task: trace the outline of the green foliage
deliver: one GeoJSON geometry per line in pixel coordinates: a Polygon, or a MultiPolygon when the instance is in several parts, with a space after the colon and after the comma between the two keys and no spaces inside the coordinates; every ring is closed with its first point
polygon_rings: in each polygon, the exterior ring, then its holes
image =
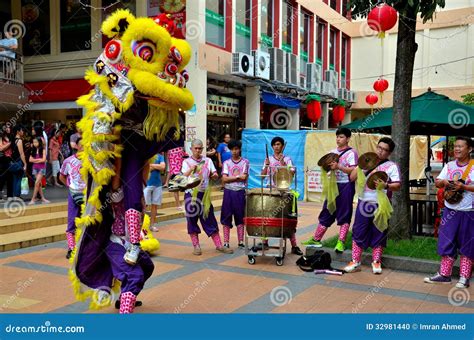
{"type": "MultiPolygon", "coordinates": [[[[403,15],[409,12],[411,12],[414,8],[416,13],[420,13],[422,19],[424,23],[429,20],[433,20],[434,15],[437,7],[444,8],[445,6],[445,0],[387,0],[384,2],[395,8],[399,13],[403,15]]],[[[352,18],[362,17],[362,18],[366,17],[371,9],[380,1],[378,0],[350,0],[350,6],[352,10],[352,18]]]]}
{"type": "Polygon", "coordinates": [[[461,96],[464,104],[474,106],[474,93],[469,93],[471,94],[468,94],[461,96]]]}

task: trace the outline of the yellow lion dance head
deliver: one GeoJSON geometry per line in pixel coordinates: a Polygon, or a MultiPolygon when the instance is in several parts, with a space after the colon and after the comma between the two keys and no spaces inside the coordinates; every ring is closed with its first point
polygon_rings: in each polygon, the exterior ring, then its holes
{"type": "Polygon", "coordinates": [[[121,76],[128,78],[138,92],[150,101],[152,105],[168,108],[180,108],[184,110],[190,109],[193,104],[193,96],[186,86],[188,75],[184,68],[189,62],[191,55],[191,48],[185,40],[172,38],[167,30],[154,20],[150,18],[136,18],[127,10],[118,10],[105,20],[102,25],[102,31],[107,37],[111,38],[95,65],[95,71],[99,74],[104,74],[104,64],[112,67],[107,71],[116,71],[105,74],[109,79],[109,85],[111,89],[117,82],[117,78],[121,76]]]}

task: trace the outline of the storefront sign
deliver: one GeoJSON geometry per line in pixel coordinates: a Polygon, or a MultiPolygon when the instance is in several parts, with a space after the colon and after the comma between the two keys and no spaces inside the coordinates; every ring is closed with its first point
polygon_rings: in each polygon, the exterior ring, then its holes
{"type": "Polygon", "coordinates": [[[29,100],[35,103],[69,101],[75,101],[81,96],[88,93],[92,87],[90,85],[85,79],[75,79],[73,80],[68,80],[46,81],[25,83],[25,87],[29,92],[29,100]]]}
{"type": "Polygon", "coordinates": [[[207,114],[210,115],[226,116],[235,117],[239,115],[239,101],[238,99],[220,96],[214,95],[208,95],[207,114]]]}
{"type": "Polygon", "coordinates": [[[308,192],[322,192],[321,175],[321,171],[319,170],[309,170],[307,173],[307,186],[308,192]]]}

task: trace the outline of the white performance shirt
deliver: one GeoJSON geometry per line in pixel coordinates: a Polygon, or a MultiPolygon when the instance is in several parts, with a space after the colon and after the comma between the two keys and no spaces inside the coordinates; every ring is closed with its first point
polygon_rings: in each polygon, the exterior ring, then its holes
{"type": "MultiPolygon", "coordinates": [[[[339,158],[339,164],[344,167],[353,167],[357,166],[358,162],[358,153],[353,149],[351,149],[347,151],[339,158]]],[[[349,175],[340,170],[336,170],[336,179],[337,183],[349,183],[350,181],[349,175]]],[[[336,149],[331,150],[331,153],[334,153],[339,155],[346,150],[346,149],[339,151],[336,147],[336,149]]]]}
{"type": "MultiPolygon", "coordinates": [[[[399,183],[401,180],[400,176],[400,172],[397,164],[391,161],[388,161],[378,166],[370,173],[366,175],[367,179],[369,178],[371,174],[375,172],[380,171],[387,173],[388,177],[388,183],[399,183]]],[[[360,198],[361,200],[376,203],[377,201],[377,194],[376,190],[373,190],[367,187],[367,183],[360,198]]],[[[387,190],[384,189],[384,192],[387,193],[387,190]]]]}
{"type": "MultiPolygon", "coordinates": [[[[437,179],[444,180],[454,181],[455,180],[460,180],[462,176],[468,165],[460,166],[456,160],[447,163],[443,168],[437,179]]],[[[470,211],[474,210],[474,193],[472,192],[464,191],[463,198],[459,203],[455,204],[451,204],[445,201],[445,206],[451,209],[461,211],[470,211]]],[[[474,181],[474,165],[470,171],[465,181],[465,185],[471,185],[474,181]]]]}
{"type": "MultiPolygon", "coordinates": [[[[201,171],[197,174],[202,175],[202,181],[199,187],[199,191],[204,192],[209,184],[209,179],[212,174],[216,173],[215,167],[211,159],[206,157],[202,157],[201,159],[197,160],[192,157],[189,157],[183,161],[182,168],[181,172],[184,173],[188,172],[192,167],[197,165],[202,162],[205,162],[201,169],[201,171]]],[[[191,192],[191,189],[185,191],[187,192],[191,192]]]]}

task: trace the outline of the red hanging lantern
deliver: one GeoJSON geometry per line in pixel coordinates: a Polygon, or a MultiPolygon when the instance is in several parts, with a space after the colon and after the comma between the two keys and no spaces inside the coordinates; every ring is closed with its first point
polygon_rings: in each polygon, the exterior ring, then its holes
{"type": "Polygon", "coordinates": [[[337,124],[341,123],[344,119],[345,115],[345,106],[346,104],[344,100],[343,100],[337,99],[339,100],[334,101],[335,106],[333,108],[333,119],[336,124],[337,124]]]}
{"type": "Polygon", "coordinates": [[[308,104],[307,108],[308,118],[312,121],[310,122],[315,123],[320,120],[322,110],[321,107],[321,105],[319,101],[312,101],[312,102],[308,104]]]}
{"type": "Polygon", "coordinates": [[[333,119],[337,125],[338,124],[340,123],[344,120],[345,114],[345,107],[343,106],[338,105],[333,108],[333,119]]]}
{"type": "Polygon", "coordinates": [[[383,78],[380,78],[374,82],[373,87],[376,92],[382,93],[388,89],[389,85],[389,84],[387,80],[383,78]]]}
{"type": "Polygon", "coordinates": [[[373,30],[379,32],[378,36],[381,38],[384,38],[385,32],[389,30],[394,27],[397,22],[397,12],[394,8],[390,6],[385,3],[380,3],[375,6],[369,13],[367,19],[368,26],[373,30]]]}
{"type": "Polygon", "coordinates": [[[380,97],[380,101],[382,104],[383,100],[383,92],[387,90],[389,86],[389,84],[387,80],[383,78],[380,78],[374,82],[373,87],[375,91],[379,93],[380,97]]]}
{"type": "Polygon", "coordinates": [[[373,105],[377,103],[378,101],[378,97],[375,93],[371,93],[366,96],[366,103],[370,105],[371,109],[371,114],[373,111],[373,105]]]}
{"type": "Polygon", "coordinates": [[[307,115],[311,122],[313,124],[319,121],[322,111],[320,101],[320,97],[316,95],[312,94],[308,95],[305,101],[307,105],[307,115]]]}
{"type": "Polygon", "coordinates": [[[378,97],[375,93],[371,93],[366,96],[366,103],[372,106],[378,102],[378,97]]]}

